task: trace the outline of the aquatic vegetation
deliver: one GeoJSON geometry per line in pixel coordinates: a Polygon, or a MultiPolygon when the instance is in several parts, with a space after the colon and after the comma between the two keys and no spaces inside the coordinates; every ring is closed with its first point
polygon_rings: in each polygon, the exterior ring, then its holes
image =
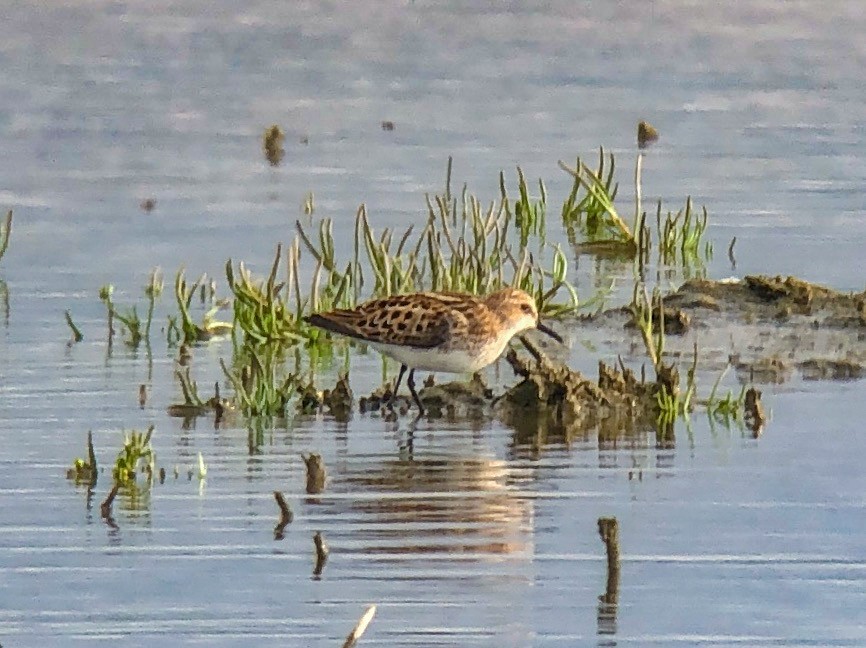
{"type": "MultiPolygon", "coordinates": [[[[525,247],[529,240],[530,235],[543,237],[545,230],[546,202],[546,191],[543,181],[539,179],[540,197],[536,202],[529,198],[526,180],[521,168],[517,166],[519,199],[514,203],[514,216],[515,224],[520,232],[520,241],[521,247],[525,247]]],[[[500,174],[500,186],[504,205],[508,210],[508,203],[505,190],[504,174],[500,174]]]]}
{"type": "Polygon", "coordinates": [[[313,214],[315,211],[314,196],[313,192],[308,192],[305,196],[304,201],[302,205],[302,210],[304,214],[309,216],[313,214]]]}
{"type": "Polygon", "coordinates": [[[92,435],[92,431],[88,431],[87,440],[87,459],[77,458],[74,461],[72,466],[67,472],[67,479],[73,480],[78,484],[85,483],[92,487],[97,484],[98,476],[98,467],[93,444],[92,435]]]}
{"type": "Polygon", "coordinates": [[[289,402],[295,393],[298,385],[298,375],[293,373],[284,373],[284,362],[279,349],[271,345],[256,349],[250,348],[243,349],[234,361],[234,368],[230,369],[221,358],[220,363],[224,373],[234,389],[236,406],[247,416],[284,416],[289,402]]]}
{"type": "Polygon", "coordinates": [[[567,280],[567,259],[559,248],[544,244],[546,195],[543,183],[539,181],[541,197],[537,200],[530,198],[523,171],[518,169],[518,198],[513,207],[505,189],[504,173],[500,177],[500,198],[484,210],[480,200],[464,189],[459,200],[451,194],[451,163],[449,159],[444,193],[427,197],[428,219],[419,233],[412,225],[399,234],[388,228],[377,234],[371,226],[365,205],[361,205],[356,215],[354,257],[349,264],[338,263],[334,257],[331,221],[321,221],[317,245],[298,224],[300,239],[317,261],[313,290],[307,304],[312,312],[337,307],[351,308],[359,302],[361,289],[365,284],[365,271],[372,274],[373,284],[371,291],[373,298],[420,291],[452,291],[483,295],[508,285],[522,288],[536,297],[540,313],[545,317],[559,317],[576,311],[579,305],[576,291],[567,280]],[[553,250],[549,269],[544,263],[545,250],[553,250]],[[568,298],[561,303],[553,300],[564,289],[568,298]],[[318,282],[322,272],[327,273],[323,282],[318,282]]]}
{"type": "Polygon", "coordinates": [[[192,344],[205,341],[216,335],[231,333],[233,327],[232,323],[214,319],[216,314],[229,304],[228,300],[217,300],[214,304],[203,316],[201,326],[193,320],[190,311],[192,300],[197,291],[206,289],[204,274],[191,285],[187,284],[183,267],[176,274],[175,281],[175,292],[176,302],[179,310],[180,326],[177,322],[177,317],[170,316],[167,331],[167,339],[170,345],[179,342],[186,344],[192,344]]]}
{"type": "Polygon", "coordinates": [[[0,226],[0,261],[7,251],[12,229],[13,210],[9,210],[6,215],[5,220],[0,226]]]}
{"type": "Polygon", "coordinates": [[[608,155],[608,169],[605,175],[605,153],[602,147],[599,153],[599,162],[597,171],[591,171],[578,156],[574,170],[560,162],[560,167],[572,176],[574,180],[571,192],[564,202],[562,209],[562,222],[568,228],[579,227],[589,242],[601,242],[617,243],[627,246],[634,243],[634,235],[618,214],[614,205],[619,187],[619,183],[614,183],[615,161],[613,154],[608,155]],[[581,188],[585,188],[585,194],[578,200],[581,188]]]}
{"type": "Polygon", "coordinates": [[[161,296],[164,286],[161,270],[158,268],[154,268],[149,276],[148,282],[144,289],[145,295],[148,300],[147,318],[146,320],[144,337],[148,344],[150,340],[150,333],[156,300],[161,296]]]}
{"type": "Polygon", "coordinates": [[[731,423],[741,425],[743,420],[745,396],[747,389],[745,384],[737,397],[729,390],[723,398],[718,397],[718,389],[722,380],[729,370],[729,364],[718,376],[707,398],[700,403],[706,408],[707,415],[711,421],[719,422],[727,428],[731,427],[731,423]]]}
{"type": "Polygon", "coordinates": [[[142,339],[141,321],[137,313],[137,308],[134,306],[123,313],[119,312],[113,301],[114,286],[110,284],[100,287],[99,294],[100,298],[105,305],[108,313],[109,345],[110,345],[114,334],[113,323],[115,319],[123,325],[127,333],[126,344],[133,348],[137,348],[142,339]]]}
{"type": "Polygon", "coordinates": [[[635,322],[640,332],[647,354],[655,372],[657,389],[655,395],[658,411],[656,422],[660,429],[671,426],[674,420],[679,416],[687,417],[692,407],[692,401],[695,391],[695,378],[697,362],[697,345],[695,345],[693,365],[688,373],[686,392],[681,392],[679,368],[674,364],[666,364],[663,360],[666,330],[665,321],[665,307],[659,290],[655,287],[651,297],[645,285],[636,283],[630,308],[635,322]]]}
{"type": "Polygon", "coordinates": [[[72,338],[68,344],[71,345],[71,344],[81,342],[83,339],[83,335],[80,330],[75,324],[72,319],[70,311],[66,309],[65,314],[65,319],[72,333],[72,338]]]}
{"type": "Polygon", "coordinates": [[[151,437],[155,427],[151,425],[145,433],[133,430],[124,433],[124,440],[123,445],[117,456],[112,473],[115,481],[119,484],[126,484],[134,481],[140,469],[146,470],[149,480],[152,476],[155,466],[156,456],[151,445],[151,437]]]}
{"type": "MultiPolygon", "coordinates": [[[[597,171],[593,170],[578,158],[574,169],[560,161],[559,166],[574,179],[572,189],[562,207],[562,221],[569,235],[569,239],[581,252],[614,254],[627,258],[636,258],[642,266],[649,261],[650,250],[655,246],[659,264],[670,266],[677,265],[684,267],[701,266],[704,260],[712,257],[713,249],[712,244],[704,241],[708,218],[706,208],[702,209],[702,216],[694,216],[691,198],[687,197],[685,207],[675,213],[669,211],[663,216],[661,201],[657,202],[655,240],[646,224],[641,199],[642,193],[641,176],[643,153],[638,153],[635,164],[634,185],[635,204],[632,225],[628,225],[616,209],[615,200],[620,185],[614,182],[615,161],[613,154],[608,154],[606,174],[604,149],[602,147],[597,171]],[[585,239],[578,243],[577,233],[578,229],[585,239]]],[[[639,140],[652,136],[653,132],[639,127],[639,140]]]]}
{"type": "MultiPolygon", "coordinates": [[[[701,258],[701,245],[707,226],[708,216],[706,208],[702,208],[702,215],[697,217],[693,214],[691,197],[687,197],[685,208],[674,214],[668,212],[666,217],[662,219],[661,204],[659,200],[656,214],[657,238],[661,263],[668,265],[688,265],[690,261],[701,258]]],[[[707,259],[712,256],[712,246],[711,242],[705,242],[703,249],[704,255],[707,259]]]]}
{"type": "MultiPolygon", "coordinates": [[[[150,342],[150,332],[155,306],[155,302],[161,295],[163,288],[162,274],[158,267],[150,272],[148,283],[144,288],[145,297],[148,299],[147,316],[143,325],[135,305],[123,312],[118,309],[113,300],[114,286],[110,284],[102,286],[99,291],[100,300],[105,304],[108,316],[109,342],[110,346],[114,333],[113,323],[115,319],[122,324],[126,332],[126,344],[132,348],[138,348],[143,340],[149,348],[150,342]]],[[[67,310],[67,322],[73,332],[75,342],[80,341],[80,333],[72,321],[67,310]]]]}
{"type": "MultiPolygon", "coordinates": [[[[298,313],[304,309],[300,302],[294,312],[289,306],[288,299],[281,296],[284,284],[277,284],[276,279],[280,264],[282,246],[278,245],[271,271],[266,280],[254,282],[249,271],[241,261],[236,273],[231,258],[226,264],[226,274],[229,288],[233,295],[234,322],[238,330],[243,336],[243,342],[252,346],[273,344],[282,345],[295,344],[308,339],[298,313]]],[[[296,273],[297,261],[290,261],[290,266],[296,273]]],[[[297,274],[286,284],[291,285],[297,282],[297,274]]]]}

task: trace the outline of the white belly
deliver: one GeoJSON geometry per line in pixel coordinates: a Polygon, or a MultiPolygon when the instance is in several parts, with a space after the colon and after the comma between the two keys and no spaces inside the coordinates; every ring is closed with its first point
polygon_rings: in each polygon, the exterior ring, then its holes
{"type": "Polygon", "coordinates": [[[465,350],[460,349],[448,351],[443,351],[435,349],[421,349],[390,344],[368,343],[371,347],[384,354],[411,368],[435,372],[458,373],[474,373],[495,361],[501,353],[505,345],[487,345],[478,349],[476,353],[469,353],[465,350]]]}

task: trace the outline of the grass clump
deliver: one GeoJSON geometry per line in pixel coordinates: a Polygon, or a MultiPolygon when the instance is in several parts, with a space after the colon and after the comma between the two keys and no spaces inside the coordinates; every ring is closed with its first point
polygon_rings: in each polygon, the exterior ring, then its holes
{"type": "Polygon", "coordinates": [[[67,472],[67,479],[73,480],[78,484],[87,484],[92,487],[96,485],[98,478],[98,467],[93,444],[92,435],[92,431],[88,431],[87,442],[87,447],[88,459],[78,458],[75,459],[72,466],[67,472]]]}
{"type": "Polygon", "coordinates": [[[647,214],[643,211],[641,177],[643,153],[637,154],[634,177],[635,212],[630,226],[620,214],[614,204],[620,185],[614,181],[615,162],[613,154],[605,155],[604,149],[600,149],[598,169],[594,170],[577,158],[574,169],[560,161],[559,166],[574,179],[572,189],[562,207],[562,220],[571,240],[580,250],[591,253],[606,253],[627,258],[634,258],[642,264],[648,263],[651,249],[655,246],[659,264],[689,266],[698,265],[712,256],[712,244],[703,240],[708,220],[707,210],[703,207],[701,217],[694,214],[691,198],[687,197],[685,207],[675,213],[669,211],[663,216],[661,200],[657,203],[655,236],[647,225],[647,214]],[[577,243],[578,231],[583,237],[584,241],[577,243]]]}
{"type": "Polygon", "coordinates": [[[223,360],[220,361],[223,371],[234,389],[236,403],[243,414],[249,417],[263,416],[268,417],[283,417],[289,402],[297,390],[298,382],[298,374],[290,373],[286,374],[279,349],[273,346],[267,346],[256,349],[249,348],[242,351],[241,357],[236,359],[237,368],[229,369],[223,360]]]}
{"type": "Polygon", "coordinates": [[[178,343],[187,344],[192,344],[208,340],[215,335],[230,333],[234,327],[232,323],[214,319],[217,313],[230,303],[226,300],[216,300],[213,306],[204,315],[200,325],[194,321],[190,312],[193,297],[199,292],[206,293],[205,275],[203,275],[191,285],[187,283],[183,267],[176,273],[175,282],[175,297],[179,312],[180,325],[177,317],[169,316],[167,331],[167,339],[170,345],[178,343]]]}
{"type": "Polygon", "coordinates": [[[281,296],[285,284],[277,284],[276,279],[280,264],[282,246],[278,245],[271,271],[264,281],[254,281],[249,271],[241,261],[236,273],[231,258],[226,264],[226,274],[229,287],[233,295],[234,322],[243,336],[243,341],[253,346],[272,344],[285,345],[299,342],[306,339],[300,319],[303,313],[303,306],[293,311],[288,305],[288,292],[281,296]]]}
{"type": "MultiPolygon", "coordinates": [[[[143,340],[149,349],[150,343],[150,333],[155,307],[155,302],[161,295],[163,288],[163,282],[161,272],[158,267],[151,271],[144,293],[148,301],[146,320],[144,322],[140,319],[136,304],[124,311],[119,310],[113,300],[114,286],[110,284],[102,286],[99,291],[100,300],[106,305],[108,320],[108,337],[110,346],[115,332],[113,325],[115,320],[120,322],[126,333],[125,343],[133,349],[137,349],[143,340]]],[[[84,337],[72,321],[71,316],[67,310],[66,321],[73,333],[73,341],[78,342],[84,337]]]]}
{"type": "Polygon", "coordinates": [[[152,424],[145,433],[133,430],[124,434],[124,443],[116,459],[112,472],[115,482],[119,484],[126,484],[134,482],[140,469],[144,469],[151,479],[155,468],[156,455],[151,445],[151,438],[154,428],[152,424]]]}

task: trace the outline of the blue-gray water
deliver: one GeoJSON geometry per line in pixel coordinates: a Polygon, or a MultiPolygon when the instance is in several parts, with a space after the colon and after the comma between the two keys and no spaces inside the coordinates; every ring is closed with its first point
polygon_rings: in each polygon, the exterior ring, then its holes
{"type": "MultiPolygon", "coordinates": [[[[629,207],[636,121],[647,119],[662,133],[644,161],[644,198],[678,208],[687,193],[709,208],[716,253],[708,275],[792,274],[847,290],[863,289],[866,86],[866,17],[859,2],[657,2],[555,2],[542,5],[437,3],[118,2],[6,3],[0,30],[0,209],[15,209],[13,240],[0,268],[9,296],[0,316],[0,639],[7,647],[80,645],[337,646],[370,602],[380,607],[361,645],[420,646],[726,645],[855,646],[866,644],[866,535],[862,383],[790,383],[764,390],[773,417],[763,437],[709,427],[700,415],[677,431],[675,448],[657,448],[653,435],[604,443],[594,435],[539,444],[497,424],[419,422],[411,454],[406,447],[409,424],[356,415],[346,426],[327,417],[299,418],[251,442],[243,426],[214,430],[211,418],[186,431],[164,409],[178,398],[172,352],[156,332],[152,376],[144,354],[126,351],[119,341],[108,359],[99,285],[114,283],[119,304],[138,302],[150,267],[221,277],[229,256],[264,272],[278,241],[289,241],[307,191],[315,193],[316,217],[332,217],[345,250],[358,205],[365,202],[376,227],[401,226],[426,218],[423,194],[441,189],[447,157],[453,154],[455,182],[492,201],[503,168],[514,186],[516,165],[549,183],[552,237],[567,181],[556,160],[593,159],[600,144],[619,156],[624,213],[629,207]],[[115,505],[116,531],[98,516],[109,478],[103,474],[91,505],[63,475],[93,429],[99,461],[110,466],[124,430],[152,425],[158,461],[170,475],[133,506],[122,495],[115,505]],[[615,626],[597,619],[606,569],[595,520],[612,514],[619,518],[623,563],[615,626]],[[324,495],[307,498],[300,452],[322,452],[330,474],[324,495]],[[273,122],[287,130],[285,161],[273,169],[261,157],[261,133],[273,122]],[[282,541],[273,540],[275,488],[288,494],[297,518],[282,541]],[[313,580],[313,534],[321,530],[333,552],[321,580],[313,580]],[[84,331],[85,341],[67,350],[66,308],[84,331]],[[209,466],[206,482],[186,476],[201,451],[209,466]],[[737,236],[735,271],[723,250],[737,236]],[[138,385],[151,390],[146,408],[138,408],[138,385]],[[145,197],[158,201],[150,215],[138,208],[145,197]]],[[[196,349],[192,371],[202,387],[221,377],[217,360],[232,353],[228,342],[196,349]]],[[[381,365],[373,354],[352,358],[352,385],[361,393],[379,382],[381,365]]],[[[570,255],[571,277],[584,297],[592,293],[593,263],[570,255]]],[[[591,371],[597,361],[575,329],[572,365],[591,371]]]]}

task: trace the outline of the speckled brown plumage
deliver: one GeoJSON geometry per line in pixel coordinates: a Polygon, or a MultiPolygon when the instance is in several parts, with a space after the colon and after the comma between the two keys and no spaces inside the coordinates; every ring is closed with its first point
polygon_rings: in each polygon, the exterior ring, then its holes
{"type": "Polygon", "coordinates": [[[534,299],[522,290],[506,288],[483,297],[451,292],[430,292],[399,295],[368,301],[352,309],[341,309],[310,315],[305,321],[317,327],[364,341],[383,353],[402,363],[397,385],[408,367],[413,368],[409,375],[409,387],[422,413],[423,408],[414,390],[414,369],[454,372],[475,372],[494,361],[513,336],[529,328],[535,327],[559,339],[556,334],[539,323],[534,299]]]}
{"type": "Polygon", "coordinates": [[[310,316],[306,321],[318,327],[368,342],[404,345],[421,349],[438,347],[446,344],[453,338],[486,336],[498,319],[481,299],[456,293],[416,293],[371,300],[360,305],[354,309],[340,309],[310,316]]]}

